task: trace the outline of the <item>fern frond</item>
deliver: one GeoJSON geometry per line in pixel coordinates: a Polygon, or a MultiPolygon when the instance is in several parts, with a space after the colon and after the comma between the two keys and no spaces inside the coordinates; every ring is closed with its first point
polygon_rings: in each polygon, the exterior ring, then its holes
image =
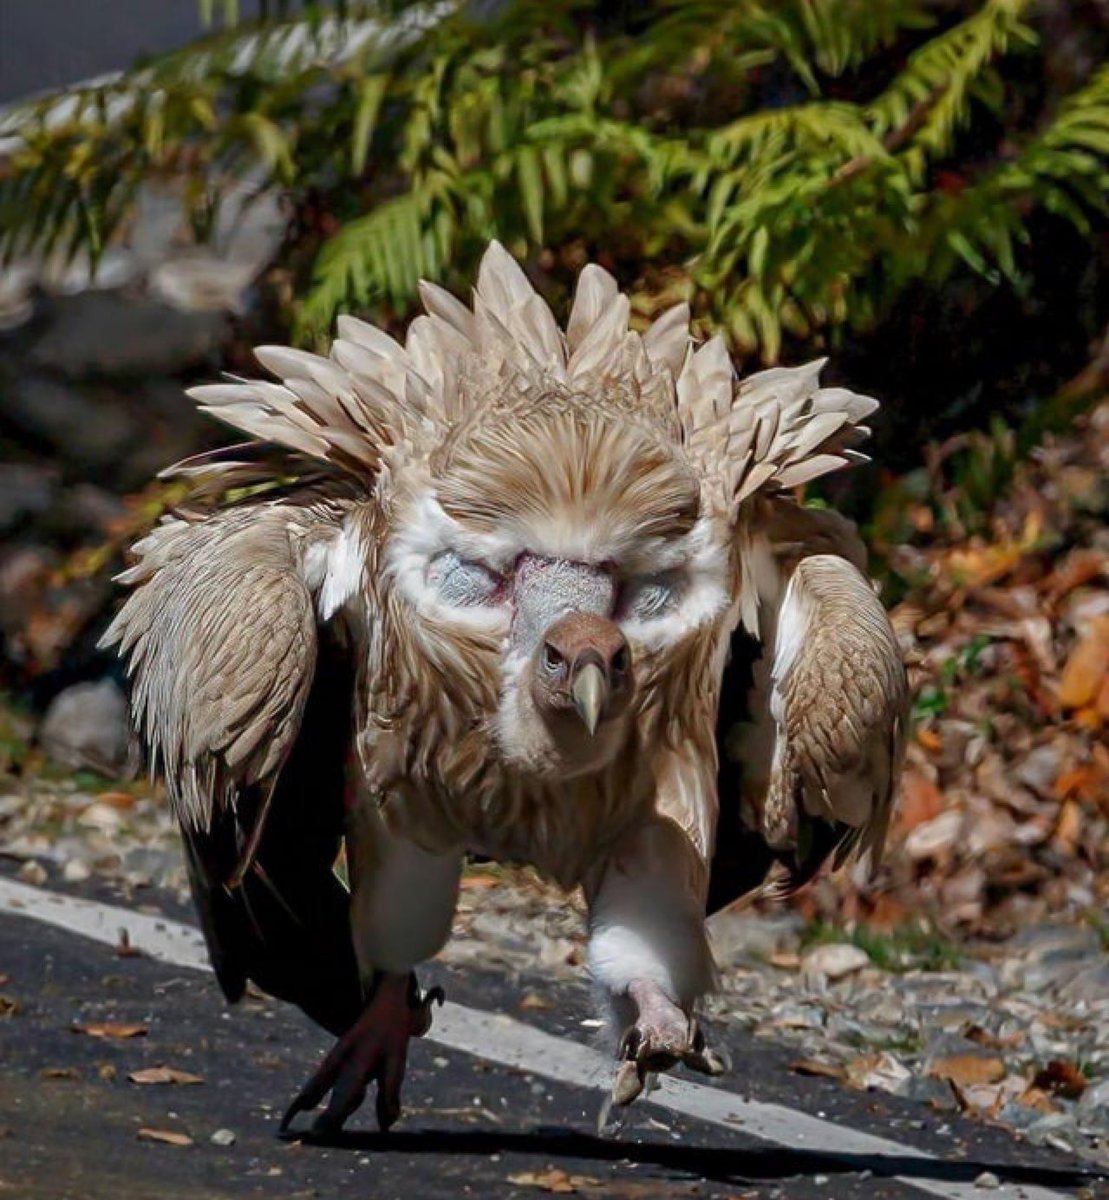
{"type": "Polygon", "coordinates": [[[956,131],[967,121],[973,100],[987,98],[993,90],[990,73],[994,62],[1016,44],[1027,46],[1035,43],[1035,33],[1022,19],[1032,0],[987,0],[981,9],[945,33],[931,39],[909,56],[906,66],[891,85],[867,107],[867,118],[876,134],[886,135],[915,119],[911,141],[912,165],[918,173],[929,158],[939,158],[950,151],[956,131]]]}

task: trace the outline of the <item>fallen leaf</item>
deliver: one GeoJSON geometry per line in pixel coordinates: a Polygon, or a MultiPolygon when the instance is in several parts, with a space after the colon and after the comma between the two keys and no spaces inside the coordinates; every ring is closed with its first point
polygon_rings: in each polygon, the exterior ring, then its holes
{"type": "MultiPolygon", "coordinates": [[[[903,775],[900,787],[900,797],[897,812],[900,826],[907,832],[937,817],[944,810],[944,798],[938,786],[919,771],[908,769],[903,775]]],[[[918,739],[927,731],[921,729],[918,733],[918,739]]]]}
{"type": "Polygon", "coordinates": [[[41,1077],[45,1079],[80,1079],[80,1073],[78,1069],[74,1067],[49,1067],[43,1069],[40,1073],[41,1077]]]}
{"type": "Polygon", "coordinates": [[[146,957],[145,951],[132,945],[130,938],[129,932],[125,927],[121,927],[119,933],[119,940],[113,951],[117,957],[131,958],[146,957]]]}
{"type": "Polygon", "coordinates": [[[780,950],[776,950],[769,955],[767,962],[777,968],[787,970],[797,970],[801,964],[801,956],[795,952],[780,950]]]}
{"type": "Polygon", "coordinates": [[[848,1063],[845,1070],[844,1080],[848,1086],[858,1090],[878,1090],[888,1092],[897,1092],[911,1076],[910,1070],[893,1055],[888,1052],[880,1051],[861,1056],[848,1063]]]}
{"type": "Polygon", "coordinates": [[[192,1085],[205,1083],[204,1079],[200,1076],[171,1067],[160,1065],[135,1071],[128,1074],[128,1080],[133,1083],[146,1085],[165,1084],[192,1085]]]}
{"type": "Polygon", "coordinates": [[[109,791],[96,795],[96,802],[118,809],[129,809],[135,805],[135,797],[129,793],[120,791],[109,791]]]}
{"type": "Polygon", "coordinates": [[[1031,1085],[1017,1097],[1017,1103],[1024,1107],[1030,1108],[1044,1114],[1049,1114],[1058,1110],[1052,1102],[1051,1097],[1044,1090],[1031,1085]]]}
{"type": "Polygon", "coordinates": [[[994,1049],[1012,1048],[1020,1044],[1023,1039],[1022,1033],[1015,1033],[1004,1037],[1000,1037],[975,1024],[968,1024],[961,1030],[961,1036],[978,1045],[994,1049]]]}
{"type": "Polygon", "coordinates": [[[593,1177],[571,1175],[559,1168],[551,1168],[542,1172],[526,1172],[509,1176],[508,1182],[521,1186],[530,1186],[549,1193],[560,1194],[575,1194],[582,1188],[596,1187],[601,1182],[593,1177]]]}
{"type": "Polygon", "coordinates": [[[1109,671],[1109,617],[1101,617],[1091,622],[1085,634],[1074,646],[1068,658],[1059,683],[1058,698],[1061,708],[1080,709],[1094,703],[1109,671]]]}
{"type": "Polygon", "coordinates": [[[1075,1099],[1082,1095],[1088,1084],[1088,1080],[1076,1064],[1063,1060],[1052,1060],[1033,1077],[1032,1087],[1069,1099],[1075,1099]]]}
{"type": "Polygon", "coordinates": [[[918,744],[927,751],[931,753],[937,753],[943,748],[943,743],[941,737],[932,729],[925,727],[921,727],[916,730],[915,738],[918,744]]]}
{"type": "Polygon", "coordinates": [[[148,1034],[148,1028],[145,1024],[137,1023],[94,1022],[85,1024],[76,1024],[72,1026],[74,1032],[83,1033],[89,1036],[101,1038],[126,1039],[142,1036],[148,1034]]]}
{"type": "Polygon", "coordinates": [[[501,881],[499,877],[487,874],[465,875],[461,881],[460,887],[463,891],[478,890],[486,890],[496,887],[501,881]]]}
{"type": "Polygon", "coordinates": [[[977,1084],[997,1083],[1005,1077],[1007,1073],[1004,1062],[997,1056],[969,1054],[949,1055],[935,1060],[928,1065],[927,1074],[938,1078],[945,1079],[962,1087],[977,1084]]]}
{"type": "Polygon", "coordinates": [[[1074,854],[1082,836],[1083,824],[1082,810],[1074,800],[1066,800],[1061,807],[1053,835],[1053,841],[1057,849],[1065,854],[1074,854]]]}
{"type": "Polygon", "coordinates": [[[176,1131],[160,1130],[142,1126],[137,1132],[138,1140],[157,1142],[182,1147],[194,1145],[193,1139],[187,1135],[176,1131]]]}
{"type": "Polygon", "coordinates": [[[799,1059],[789,1063],[789,1070],[804,1076],[818,1077],[843,1080],[845,1072],[843,1067],[835,1064],[812,1059],[799,1059]]]}
{"type": "Polygon", "coordinates": [[[0,1018],[8,1018],[16,1015],[22,1011],[22,1004],[15,998],[5,994],[0,994],[0,1018]]]}
{"type": "Polygon", "coordinates": [[[519,1003],[519,1008],[525,1010],[546,1009],[551,1007],[550,1001],[546,999],[538,993],[534,991],[528,991],[521,999],[519,1003]]]}

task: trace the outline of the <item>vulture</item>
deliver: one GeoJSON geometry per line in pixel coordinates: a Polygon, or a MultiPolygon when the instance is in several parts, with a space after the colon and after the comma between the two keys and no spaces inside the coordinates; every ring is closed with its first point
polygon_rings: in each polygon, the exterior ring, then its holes
{"type": "Polygon", "coordinates": [[[415,971],[448,940],[466,854],[529,865],[564,889],[582,888],[588,912],[588,964],[615,1032],[614,1103],[631,1103],[654,1073],[680,1065],[713,1075],[723,1069],[697,1022],[698,1005],[716,980],[705,917],[756,888],[781,894],[805,884],[825,861],[881,852],[902,754],[908,695],[903,662],[852,524],[832,511],[799,502],[799,486],[856,461],[875,400],[819,382],[822,361],[738,378],[721,336],[695,345],[687,304],[672,307],[641,332],[631,328],[629,299],[597,264],[581,270],[565,329],[509,253],[494,241],[483,256],[470,306],[430,282],[402,344],[371,324],[343,315],[327,357],[273,345],[255,351],[274,381],[233,378],[190,391],[202,409],[250,439],[169,468],[189,483],[187,500],[137,543],[122,581],[132,589],[103,639],[128,660],[134,718],[181,825],[191,886],[217,979],[230,1002],[251,982],[297,1005],[338,1040],[287,1110],[282,1126],[326,1101],[314,1128],[338,1131],[374,1086],[379,1127],[397,1120],[409,1040],[428,1031],[441,990],[422,991],[415,971]]]}

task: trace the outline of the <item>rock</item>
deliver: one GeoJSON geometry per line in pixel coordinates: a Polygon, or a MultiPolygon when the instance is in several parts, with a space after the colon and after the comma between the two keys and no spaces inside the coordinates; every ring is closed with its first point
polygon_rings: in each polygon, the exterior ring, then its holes
{"type": "Polygon", "coordinates": [[[109,678],[95,683],[81,683],[66,689],[55,697],[48,708],[40,730],[40,740],[44,750],[55,762],[73,769],[91,769],[113,777],[126,773],[135,766],[126,700],[118,686],[109,678]]]}
{"type": "Polygon", "coordinates": [[[1105,1115],[1109,1119],[1109,1077],[1091,1084],[1084,1092],[1078,1104],[1079,1112],[1096,1112],[1103,1109],[1105,1115]]]}
{"type": "Polygon", "coordinates": [[[137,436],[136,426],[124,410],[109,399],[100,400],[45,374],[33,374],[18,379],[5,389],[0,416],[18,428],[25,437],[75,465],[98,469],[114,465],[137,436]]]}
{"type": "Polygon", "coordinates": [[[1035,1145],[1047,1146],[1065,1152],[1074,1152],[1077,1133],[1076,1122],[1072,1113],[1060,1112],[1044,1116],[1026,1128],[1024,1135],[1029,1142],[1035,1145]]]}
{"type": "Polygon", "coordinates": [[[72,883],[83,882],[89,879],[92,873],[90,867],[83,861],[76,859],[66,861],[63,871],[63,877],[66,882],[72,883]]]}
{"type": "Polygon", "coordinates": [[[104,290],[124,287],[138,277],[141,266],[134,254],[121,247],[111,247],[102,254],[95,264],[87,253],[81,252],[71,258],[58,253],[39,266],[39,281],[47,291],[68,296],[96,289],[104,290]]]}
{"type": "Polygon", "coordinates": [[[1109,995],[1109,960],[1102,959],[1083,968],[1059,985],[1058,993],[1071,1003],[1082,1000],[1093,1004],[1109,995]]]}
{"type": "Polygon", "coordinates": [[[34,291],[36,271],[33,264],[27,261],[9,263],[0,273],[0,334],[17,329],[32,318],[35,308],[34,291]]]}
{"type": "Polygon", "coordinates": [[[707,926],[716,958],[722,966],[742,962],[765,962],[778,951],[796,949],[804,920],[796,913],[765,915],[746,912],[721,912],[709,919],[707,926]]]}
{"type": "Polygon", "coordinates": [[[48,880],[48,874],[45,868],[35,859],[30,859],[22,864],[17,873],[17,879],[33,886],[44,886],[48,880]]]}
{"type": "Polygon", "coordinates": [[[209,1140],[214,1145],[222,1147],[228,1147],[234,1145],[237,1140],[237,1136],[232,1130],[225,1128],[220,1128],[212,1133],[209,1140]]]}
{"type": "Polygon", "coordinates": [[[2,463],[0,467],[0,533],[6,533],[16,530],[27,521],[40,516],[51,508],[58,490],[60,475],[56,468],[38,463],[2,463]]]}
{"type": "Polygon", "coordinates": [[[992,1190],[998,1189],[1001,1186],[999,1177],[992,1172],[984,1171],[977,1176],[974,1181],[974,1186],[981,1189],[992,1190]]]}
{"type": "Polygon", "coordinates": [[[870,959],[866,952],[859,947],[849,943],[833,943],[815,946],[802,957],[802,972],[807,976],[835,981],[845,977],[869,965],[870,959]]]}
{"type": "Polygon", "coordinates": [[[150,279],[151,293],[160,300],[176,309],[187,312],[226,312],[240,314],[245,310],[245,297],[257,273],[253,267],[220,258],[210,252],[198,251],[188,256],[171,259],[155,268],[150,279]]]}
{"type": "Polygon", "coordinates": [[[31,350],[30,360],[36,367],[76,380],[180,373],[209,359],[219,346],[225,326],[220,313],[186,313],[149,298],[127,296],[114,292],[87,292],[57,301],[50,326],[31,350]]]}

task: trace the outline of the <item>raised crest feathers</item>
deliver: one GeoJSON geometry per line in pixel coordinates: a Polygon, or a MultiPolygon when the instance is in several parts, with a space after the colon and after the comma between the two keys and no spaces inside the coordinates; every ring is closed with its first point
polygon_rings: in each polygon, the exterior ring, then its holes
{"type": "Polygon", "coordinates": [[[591,263],[580,274],[565,332],[516,260],[496,241],[483,255],[470,308],[433,282],[419,285],[425,314],[411,322],[404,346],[374,325],[343,315],[328,358],[277,345],[259,347],[256,357],[281,383],[236,379],[192,389],[190,395],[214,416],[256,438],[330,463],[357,476],[370,476],[406,456],[426,456],[463,424],[502,417],[546,391],[577,398],[586,411],[653,424],[665,440],[680,438],[682,451],[701,475],[709,504],[734,519],[742,503],[761,490],[791,488],[862,458],[854,447],[869,433],[862,423],[878,404],[841,387],[820,388],[821,359],[795,368],[774,367],[738,381],[724,341],[719,335],[694,349],[687,303],[666,310],[642,335],[630,329],[630,303],[608,271],[591,263]]]}

